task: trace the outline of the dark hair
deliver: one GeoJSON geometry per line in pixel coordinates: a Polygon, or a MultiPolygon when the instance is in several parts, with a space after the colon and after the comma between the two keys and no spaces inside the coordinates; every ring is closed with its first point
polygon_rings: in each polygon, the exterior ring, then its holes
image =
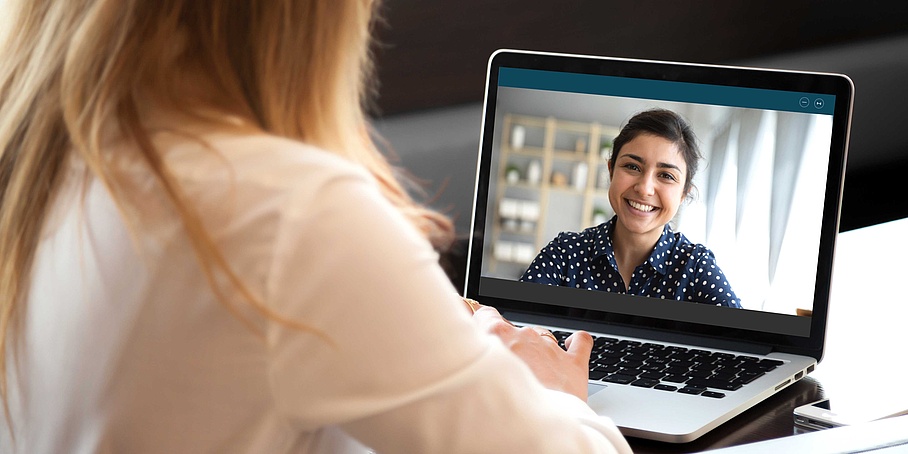
{"type": "Polygon", "coordinates": [[[685,195],[689,194],[693,186],[692,181],[697,170],[700,159],[702,159],[695,134],[688,123],[679,115],[672,111],[665,109],[656,108],[635,114],[622,129],[613,142],[613,149],[609,160],[610,168],[614,169],[617,158],[622,147],[629,142],[642,134],[649,134],[664,138],[676,144],[686,164],[687,169],[684,190],[685,195]]]}

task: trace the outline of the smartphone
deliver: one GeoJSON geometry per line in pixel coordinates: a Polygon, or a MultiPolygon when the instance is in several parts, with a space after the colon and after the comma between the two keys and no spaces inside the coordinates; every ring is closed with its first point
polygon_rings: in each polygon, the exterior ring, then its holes
{"type": "Polygon", "coordinates": [[[898,415],[908,414],[908,407],[890,400],[882,399],[862,399],[858,398],[834,400],[827,398],[808,404],[796,407],[793,412],[795,424],[801,427],[817,430],[843,426],[872,421],[898,415]]]}

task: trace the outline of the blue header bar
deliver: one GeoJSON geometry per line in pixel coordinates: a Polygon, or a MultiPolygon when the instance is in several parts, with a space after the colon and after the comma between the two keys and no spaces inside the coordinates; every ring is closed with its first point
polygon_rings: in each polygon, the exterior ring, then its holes
{"type": "Polygon", "coordinates": [[[834,95],[692,83],[560,72],[552,71],[501,67],[499,71],[499,86],[506,87],[546,90],[680,102],[805,113],[833,115],[835,100],[834,95]]]}

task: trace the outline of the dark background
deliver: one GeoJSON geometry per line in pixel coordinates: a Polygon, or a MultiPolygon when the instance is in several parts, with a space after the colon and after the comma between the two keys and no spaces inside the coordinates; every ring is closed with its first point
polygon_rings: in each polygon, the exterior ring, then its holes
{"type": "Polygon", "coordinates": [[[856,85],[855,108],[842,214],[842,231],[908,216],[903,169],[908,169],[908,152],[902,106],[908,101],[908,2],[855,0],[684,1],[472,0],[385,0],[381,7],[382,18],[376,29],[378,41],[375,51],[379,89],[371,114],[377,118],[391,118],[481,102],[487,61],[494,49],[511,48],[636,58],[722,64],[748,64],[795,69],[841,72],[850,75],[856,85]]]}

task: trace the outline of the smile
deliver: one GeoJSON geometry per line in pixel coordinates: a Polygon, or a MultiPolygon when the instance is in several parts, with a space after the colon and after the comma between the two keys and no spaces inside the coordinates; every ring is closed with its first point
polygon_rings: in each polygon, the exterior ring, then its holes
{"type": "Polygon", "coordinates": [[[655,206],[647,205],[640,203],[627,199],[627,203],[632,207],[637,210],[645,212],[649,212],[653,211],[657,209],[655,206]]]}

